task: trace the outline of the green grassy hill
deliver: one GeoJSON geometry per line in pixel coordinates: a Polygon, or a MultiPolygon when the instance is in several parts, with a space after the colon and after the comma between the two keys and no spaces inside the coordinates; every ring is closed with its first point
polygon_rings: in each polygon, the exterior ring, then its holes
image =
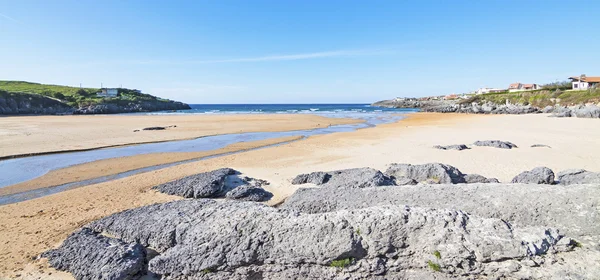
{"type": "Polygon", "coordinates": [[[50,85],[20,81],[0,81],[0,96],[2,102],[0,105],[6,107],[0,113],[11,114],[15,112],[26,112],[23,107],[33,106],[42,108],[48,104],[54,104],[59,102],[76,110],[87,107],[102,105],[111,107],[110,112],[118,112],[120,107],[125,112],[135,112],[166,110],[189,109],[188,105],[182,103],[156,97],[149,94],[145,94],[133,89],[119,88],[117,97],[101,97],[95,94],[101,90],[98,88],[84,88],[55,85],[50,85]]]}
{"type": "Polygon", "coordinates": [[[564,91],[560,90],[551,90],[544,89],[540,90],[521,92],[505,92],[476,95],[473,96],[460,102],[461,104],[477,102],[476,103],[492,102],[498,104],[503,104],[508,101],[512,104],[517,104],[532,105],[541,108],[558,104],[566,106],[589,103],[596,103],[600,102],[600,89],[578,91],[568,90],[564,91]]]}

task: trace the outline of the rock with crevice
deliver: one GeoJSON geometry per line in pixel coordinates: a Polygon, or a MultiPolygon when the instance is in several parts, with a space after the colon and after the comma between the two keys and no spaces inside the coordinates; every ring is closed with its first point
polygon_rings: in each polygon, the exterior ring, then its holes
{"type": "Polygon", "coordinates": [[[260,202],[267,201],[273,197],[273,194],[267,191],[262,188],[250,185],[244,185],[235,188],[227,192],[225,196],[226,198],[231,199],[260,202]]]}
{"type": "Polygon", "coordinates": [[[477,141],[473,143],[473,145],[478,146],[484,146],[498,148],[504,149],[508,149],[517,148],[517,146],[516,145],[512,143],[507,141],[493,140],[486,140],[484,141],[477,141]]]}
{"type": "Polygon", "coordinates": [[[582,169],[571,169],[562,171],[557,174],[557,180],[559,184],[563,185],[586,184],[600,184],[600,173],[596,172],[592,172],[582,169]]]}
{"type": "Polygon", "coordinates": [[[71,234],[58,248],[45,252],[40,256],[49,259],[49,264],[57,270],[68,271],[77,279],[103,280],[104,279],[137,279],[147,272],[145,271],[146,259],[146,251],[144,247],[134,241],[128,243],[119,239],[102,236],[88,228],[84,228],[71,234]]]}
{"type": "Polygon", "coordinates": [[[510,183],[536,184],[554,184],[555,175],[553,171],[546,167],[537,167],[529,171],[525,171],[519,174],[512,179],[510,183]]]}
{"type": "MultiPolygon", "coordinates": [[[[527,272],[533,269],[522,264],[523,260],[542,255],[550,256],[573,250],[573,242],[553,228],[543,227],[515,227],[497,218],[483,218],[458,210],[436,209],[395,205],[369,207],[353,210],[339,210],[327,213],[307,214],[248,202],[204,200],[182,200],[128,210],[93,222],[88,227],[97,232],[104,232],[128,242],[139,242],[143,245],[158,248],[159,255],[149,261],[148,270],[167,279],[246,279],[259,276],[270,279],[314,277],[329,279],[351,278],[355,279],[372,278],[382,274],[387,278],[401,278],[409,273],[416,273],[430,277],[435,274],[445,277],[456,275],[473,276],[484,274],[502,276],[496,272],[506,270],[507,266],[516,266],[518,272],[527,272]],[[432,271],[427,262],[436,262],[439,266],[439,272],[432,271]],[[170,233],[170,239],[163,239],[166,232],[170,233]],[[435,257],[436,250],[441,257],[435,257]]],[[[356,190],[360,189],[318,188],[322,190],[356,190]]]]}
{"type": "Polygon", "coordinates": [[[499,180],[495,178],[488,178],[484,176],[477,174],[466,174],[463,176],[465,183],[469,184],[480,183],[499,183],[499,180]]]}

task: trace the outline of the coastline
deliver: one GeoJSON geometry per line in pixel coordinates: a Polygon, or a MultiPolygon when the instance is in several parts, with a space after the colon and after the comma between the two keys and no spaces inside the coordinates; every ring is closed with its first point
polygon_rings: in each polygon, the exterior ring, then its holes
{"type": "Polygon", "coordinates": [[[0,226],[5,234],[0,245],[0,275],[10,276],[54,278],[65,275],[47,267],[43,261],[31,260],[40,253],[57,245],[74,230],[89,222],[123,210],[156,203],[177,200],[181,198],[155,192],[149,189],[155,185],[190,175],[225,167],[234,168],[249,176],[266,180],[272,184],[264,188],[273,193],[274,197],[268,204],[278,204],[300,187],[289,182],[295,176],[302,173],[360,167],[369,167],[380,169],[391,163],[416,163],[439,162],[455,166],[464,172],[481,174],[487,177],[495,177],[505,182],[522,171],[543,165],[558,170],[577,168],[599,171],[600,161],[595,155],[600,152],[598,144],[600,132],[591,128],[597,127],[597,120],[587,119],[561,119],[549,118],[545,115],[480,115],[425,113],[415,113],[400,121],[354,131],[312,136],[306,139],[282,145],[224,156],[148,172],[112,181],[87,186],[23,202],[0,206],[0,226]],[[463,151],[447,151],[432,149],[432,145],[470,144],[477,140],[490,140],[495,139],[514,142],[520,148],[509,150],[479,147],[463,151]],[[547,144],[553,148],[530,148],[534,144],[547,144]],[[24,272],[20,269],[26,266],[34,266],[34,270],[24,272]]]}
{"type": "Polygon", "coordinates": [[[0,118],[0,148],[0,160],[37,155],[83,151],[132,145],[194,139],[202,137],[235,133],[288,131],[328,127],[333,125],[362,123],[362,120],[343,118],[331,118],[307,114],[245,115],[191,115],[112,115],[24,116],[4,117],[0,118]],[[176,125],[176,127],[158,131],[146,131],[140,130],[146,127],[167,126],[176,125]]]}

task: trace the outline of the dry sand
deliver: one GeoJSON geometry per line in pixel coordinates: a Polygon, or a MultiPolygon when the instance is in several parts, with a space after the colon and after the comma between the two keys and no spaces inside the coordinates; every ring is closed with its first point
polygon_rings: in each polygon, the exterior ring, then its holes
{"type": "Polygon", "coordinates": [[[155,142],[196,138],[209,135],[265,131],[286,131],[319,128],[337,124],[345,124],[363,122],[355,119],[329,118],[305,114],[239,115],[187,115],[116,115],[54,116],[30,116],[0,117],[0,158],[63,151],[83,150],[139,143],[155,142]],[[147,127],[166,126],[178,126],[159,131],[146,131],[140,130],[147,127]]]}
{"type": "Polygon", "coordinates": [[[522,171],[545,165],[556,171],[573,168],[581,168],[600,172],[600,121],[593,119],[565,118],[549,118],[545,115],[496,115],[490,116],[423,113],[417,113],[400,122],[352,132],[321,135],[279,146],[240,153],[186,164],[136,175],[121,179],[80,188],[32,200],[0,207],[0,275],[51,278],[68,275],[47,268],[45,262],[31,260],[38,254],[58,244],[70,233],[85,223],[116,212],[144,205],[178,199],[177,197],[164,195],[150,190],[152,186],[196,173],[222,167],[231,167],[239,170],[249,176],[268,180],[272,184],[267,189],[276,195],[270,203],[277,203],[295,191],[299,187],[290,184],[291,178],[300,173],[367,166],[382,169],[389,163],[414,163],[440,162],[453,165],[466,173],[478,173],[488,177],[495,177],[505,182],[522,171]],[[485,147],[475,147],[471,150],[457,151],[433,150],[432,145],[469,144],[477,140],[494,140],[506,140],[517,144],[520,148],[508,150],[485,147]],[[553,148],[530,148],[531,144],[546,144],[553,148]],[[20,270],[27,265],[27,271],[20,270]]]}

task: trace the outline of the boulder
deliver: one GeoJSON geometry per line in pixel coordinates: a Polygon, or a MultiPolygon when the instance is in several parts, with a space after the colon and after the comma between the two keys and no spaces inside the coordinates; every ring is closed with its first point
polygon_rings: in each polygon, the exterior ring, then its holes
{"type": "Polygon", "coordinates": [[[438,145],[434,146],[434,148],[444,150],[462,150],[469,149],[466,145],[462,144],[457,144],[459,145],[454,145],[442,146],[438,145]]]}
{"type": "Polygon", "coordinates": [[[466,174],[463,176],[465,183],[469,184],[478,183],[499,183],[498,179],[494,178],[488,178],[478,174],[466,174]]]}
{"type": "Polygon", "coordinates": [[[298,184],[302,184],[309,183],[317,185],[321,185],[327,182],[331,176],[328,173],[324,172],[313,172],[309,174],[301,174],[297,176],[292,180],[292,184],[296,185],[298,184]]]}
{"type": "MultiPolygon", "coordinates": [[[[275,208],[250,202],[203,200],[182,200],[161,204],[151,205],[118,213],[92,223],[88,227],[98,232],[102,231],[128,242],[138,241],[159,249],[160,254],[148,262],[148,272],[160,275],[165,279],[289,279],[308,278],[331,279],[360,279],[382,277],[394,279],[415,275],[423,278],[485,275],[489,277],[501,278],[519,273],[543,273],[546,269],[524,265],[533,258],[542,264],[546,258],[573,250],[576,243],[553,228],[540,226],[516,227],[498,218],[484,218],[461,211],[392,205],[367,207],[354,210],[338,210],[333,212],[310,214],[275,208]],[[163,238],[166,232],[172,234],[168,240],[163,238]]],[[[352,191],[361,189],[316,188],[322,190],[352,191]]],[[[90,262],[82,264],[98,270],[98,264],[90,262]]]]}
{"type": "Polygon", "coordinates": [[[585,184],[600,184],[600,173],[587,171],[582,169],[571,169],[569,170],[562,171],[557,174],[557,179],[558,183],[562,185],[585,184]]]}
{"type": "Polygon", "coordinates": [[[349,169],[326,172],[315,172],[308,174],[301,174],[292,180],[292,184],[297,184],[312,183],[318,185],[323,185],[323,187],[335,187],[358,188],[394,185],[394,181],[379,171],[371,168],[352,168],[354,169],[349,169]]]}
{"type": "Polygon", "coordinates": [[[76,279],[138,279],[141,275],[145,273],[146,257],[146,251],[144,247],[134,242],[125,242],[119,239],[102,236],[86,227],[70,235],[62,244],[59,248],[47,251],[40,256],[48,259],[50,265],[58,270],[71,272],[76,279]]]}
{"type": "Polygon", "coordinates": [[[555,107],[553,106],[548,106],[544,107],[541,111],[543,113],[552,113],[554,111],[555,107]]]}
{"type": "Polygon", "coordinates": [[[185,198],[205,198],[222,196],[226,190],[226,179],[231,175],[240,174],[236,170],[229,168],[223,168],[216,170],[197,174],[189,176],[170,182],[152,187],[160,192],[172,195],[181,196],[185,198]]]}
{"type": "Polygon", "coordinates": [[[572,110],[566,107],[558,106],[553,110],[551,117],[571,117],[572,115],[572,110]]]}
{"type": "Polygon", "coordinates": [[[463,177],[464,175],[456,168],[452,166],[439,163],[430,163],[419,165],[405,164],[391,164],[384,174],[391,177],[396,181],[408,179],[411,179],[417,182],[423,182],[436,183],[440,184],[445,183],[453,183],[453,184],[465,182],[463,177]]]}
{"type": "Polygon", "coordinates": [[[248,185],[242,185],[244,186],[239,186],[231,190],[226,193],[225,197],[229,199],[234,199],[248,201],[257,201],[255,202],[267,201],[273,197],[272,193],[269,192],[259,187],[248,185]]]}
{"type": "Polygon", "coordinates": [[[578,109],[574,110],[573,113],[576,117],[581,118],[600,118],[600,107],[593,105],[589,106],[583,106],[578,109]]]}
{"type": "Polygon", "coordinates": [[[498,148],[507,149],[517,148],[517,146],[516,145],[512,143],[507,141],[493,140],[487,140],[485,141],[477,141],[472,145],[479,146],[485,146],[498,148]]]}
{"type": "Polygon", "coordinates": [[[529,171],[525,171],[519,174],[512,179],[511,183],[535,184],[554,184],[554,180],[555,176],[553,171],[546,167],[537,167],[529,171]]]}

